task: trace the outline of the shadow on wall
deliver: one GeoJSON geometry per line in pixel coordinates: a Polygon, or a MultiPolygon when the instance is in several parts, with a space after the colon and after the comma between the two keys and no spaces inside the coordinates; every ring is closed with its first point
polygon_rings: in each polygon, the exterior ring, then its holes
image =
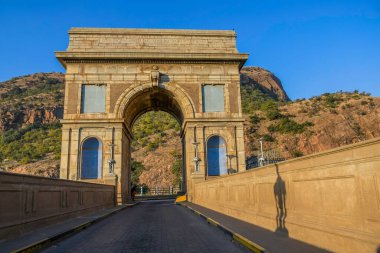
{"type": "Polygon", "coordinates": [[[274,193],[276,204],[276,209],[277,213],[276,218],[276,226],[277,224],[276,232],[284,236],[288,237],[288,231],[285,225],[285,221],[287,213],[286,206],[286,188],[285,183],[281,177],[279,173],[278,166],[279,165],[275,164],[277,177],[276,182],[274,185],[274,193]]]}

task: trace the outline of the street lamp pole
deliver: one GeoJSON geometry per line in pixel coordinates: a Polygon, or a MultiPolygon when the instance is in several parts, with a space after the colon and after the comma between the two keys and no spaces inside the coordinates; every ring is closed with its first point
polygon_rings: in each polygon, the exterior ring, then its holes
{"type": "Polygon", "coordinates": [[[265,161],[263,151],[263,138],[261,138],[259,139],[260,145],[260,149],[261,153],[258,163],[259,161],[259,165],[260,167],[264,166],[265,161]]]}
{"type": "Polygon", "coordinates": [[[114,159],[114,148],[115,144],[111,144],[109,145],[110,147],[111,158],[108,160],[109,168],[109,174],[112,175],[114,174],[114,166],[116,162],[114,159]]]}
{"type": "Polygon", "coordinates": [[[195,151],[195,156],[193,160],[195,164],[195,172],[199,172],[199,162],[200,160],[198,156],[198,148],[199,142],[194,141],[192,144],[193,144],[195,151]]]}
{"type": "Polygon", "coordinates": [[[228,155],[227,156],[228,160],[229,158],[229,163],[228,174],[233,174],[234,172],[233,168],[232,167],[232,158],[236,157],[235,156],[235,155],[230,154],[228,155]]]}

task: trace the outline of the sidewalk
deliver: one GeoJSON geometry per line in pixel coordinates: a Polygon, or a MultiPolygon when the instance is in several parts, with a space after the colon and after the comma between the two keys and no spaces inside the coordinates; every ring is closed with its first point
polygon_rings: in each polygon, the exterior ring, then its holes
{"type": "Polygon", "coordinates": [[[199,213],[211,223],[216,223],[216,225],[221,224],[220,228],[235,235],[236,234],[242,236],[255,244],[260,246],[266,250],[263,251],[274,253],[278,252],[285,253],[302,253],[306,252],[311,253],[324,253],[329,251],[311,245],[285,236],[240,220],[231,217],[189,202],[182,202],[180,204],[189,208],[199,213]]]}
{"type": "Polygon", "coordinates": [[[15,238],[3,241],[0,241],[0,252],[19,252],[35,250],[45,246],[53,241],[59,240],[74,233],[78,232],[99,221],[113,214],[122,210],[128,206],[132,206],[136,204],[119,206],[111,208],[105,209],[88,214],[68,219],[66,221],[44,227],[30,232],[15,238]]]}

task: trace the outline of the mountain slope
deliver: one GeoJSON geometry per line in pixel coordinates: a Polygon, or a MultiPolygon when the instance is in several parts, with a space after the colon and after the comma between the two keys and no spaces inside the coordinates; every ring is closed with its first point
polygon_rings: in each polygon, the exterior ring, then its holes
{"type": "Polygon", "coordinates": [[[264,141],[264,148],[268,150],[276,148],[282,157],[289,158],[310,154],[341,146],[373,138],[380,136],[380,98],[372,97],[367,94],[355,92],[353,93],[342,93],[326,94],[309,99],[292,102],[275,104],[274,109],[270,107],[264,107],[251,113],[246,115],[245,130],[247,156],[256,155],[259,148],[259,138],[263,137],[264,141]]]}
{"type": "MultiPolygon", "coordinates": [[[[279,156],[289,158],[300,156],[380,136],[380,98],[372,97],[367,94],[358,92],[326,94],[306,100],[290,101],[278,78],[268,71],[258,67],[244,67],[241,72],[241,82],[242,104],[245,120],[245,143],[247,156],[257,155],[259,144],[258,139],[263,137],[265,150],[275,149],[279,156]]],[[[0,169],[14,172],[57,177],[59,169],[60,139],[61,134],[58,120],[62,118],[63,106],[63,91],[64,75],[60,73],[39,73],[9,80],[0,84],[0,169]]],[[[178,172],[178,166],[180,158],[179,124],[171,117],[160,112],[151,112],[143,115],[137,122],[133,130],[135,137],[132,156],[136,164],[142,164],[136,172],[141,184],[153,186],[168,186],[179,179],[174,174],[178,172]]]]}

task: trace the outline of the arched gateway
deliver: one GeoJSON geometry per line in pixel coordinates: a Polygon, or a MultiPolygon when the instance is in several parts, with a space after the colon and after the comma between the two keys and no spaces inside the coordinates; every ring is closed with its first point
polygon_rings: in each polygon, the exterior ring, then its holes
{"type": "Polygon", "coordinates": [[[225,145],[223,151],[229,158],[228,168],[238,172],[245,171],[245,160],[243,136],[243,122],[240,97],[240,78],[239,71],[249,55],[237,53],[236,44],[236,36],[235,31],[192,30],[118,29],[74,28],[69,31],[70,42],[66,51],[56,52],[56,56],[66,69],[65,94],[60,177],[73,180],[82,180],[117,185],[118,192],[117,199],[119,203],[125,203],[129,201],[130,169],[130,145],[133,137],[131,131],[134,122],[142,113],[152,110],[163,110],[173,115],[180,123],[182,128],[181,137],[183,145],[184,171],[184,186],[190,201],[192,198],[194,182],[208,179],[207,164],[216,164],[206,159],[225,159],[215,155],[207,155],[207,141],[214,136],[219,136],[225,145]]]}

